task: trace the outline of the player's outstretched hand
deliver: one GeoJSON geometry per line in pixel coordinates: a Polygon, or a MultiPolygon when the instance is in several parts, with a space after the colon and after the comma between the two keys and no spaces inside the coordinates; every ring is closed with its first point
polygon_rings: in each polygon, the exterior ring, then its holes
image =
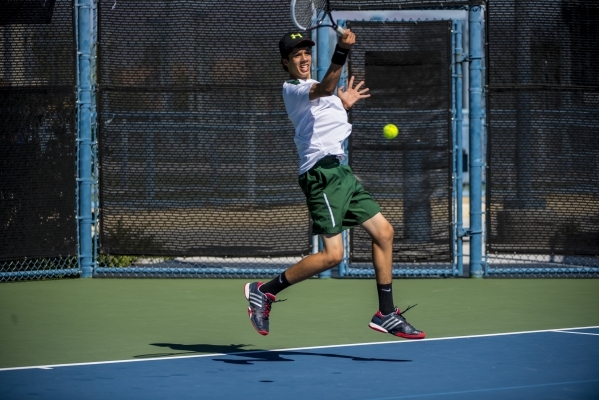
{"type": "Polygon", "coordinates": [[[370,97],[370,94],[366,93],[370,90],[366,87],[362,88],[364,81],[359,82],[355,87],[353,87],[354,78],[355,77],[351,76],[348,86],[345,91],[343,86],[339,88],[337,94],[346,110],[349,110],[358,100],[370,97]]]}

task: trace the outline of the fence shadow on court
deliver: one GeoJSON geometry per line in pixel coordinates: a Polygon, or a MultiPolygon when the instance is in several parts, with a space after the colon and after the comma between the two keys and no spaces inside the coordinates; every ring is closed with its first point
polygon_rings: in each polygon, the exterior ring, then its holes
{"type": "Polygon", "coordinates": [[[338,358],[355,361],[400,362],[410,362],[413,360],[377,358],[367,358],[341,354],[298,351],[273,351],[267,350],[245,349],[251,345],[239,344],[224,345],[196,344],[156,343],[151,343],[152,346],[167,348],[177,351],[176,353],[159,353],[139,355],[134,358],[146,358],[195,355],[206,354],[223,354],[223,356],[229,356],[242,357],[241,359],[227,358],[215,358],[214,361],[222,362],[230,364],[247,365],[251,365],[255,362],[265,362],[296,361],[292,359],[281,357],[285,355],[292,356],[312,356],[338,358]]]}

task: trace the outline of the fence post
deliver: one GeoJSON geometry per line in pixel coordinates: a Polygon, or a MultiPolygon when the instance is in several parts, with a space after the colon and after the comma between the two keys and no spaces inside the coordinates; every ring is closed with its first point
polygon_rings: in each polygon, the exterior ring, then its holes
{"type": "Polygon", "coordinates": [[[92,143],[91,120],[91,100],[92,96],[91,77],[91,38],[92,34],[91,25],[91,0],[78,0],[75,4],[75,12],[77,55],[77,146],[78,154],[77,178],[78,204],[77,212],[78,228],[78,260],[82,278],[88,278],[92,276],[93,259],[92,254],[92,216],[91,212],[92,170],[92,143]]]}
{"type": "MultiPolygon", "coordinates": [[[[350,251],[349,244],[349,230],[344,230],[341,235],[344,249],[342,262],[338,266],[338,276],[340,277],[347,276],[349,269],[349,257],[350,251]]],[[[344,87],[347,91],[348,77],[348,69],[347,64],[343,66],[342,73],[337,87],[344,87]]],[[[343,145],[346,159],[340,163],[348,165],[349,163],[349,138],[346,138],[343,145]]],[[[337,25],[345,29],[347,25],[346,20],[337,20],[337,25]]],[[[337,40],[337,36],[335,36],[335,40],[337,40]]]]}
{"type": "Polygon", "coordinates": [[[457,276],[464,276],[463,259],[463,238],[465,234],[463,227],[463,207],[462,203],[463,193],[463,170],[462,152],[463,146],[462,140],[463,118],[463,87],[462,64],[464,57],[462,45],[462,21],[456,19],[453,23],[454,35],[453,35],[455,47],[453,56],[454,70],[455,111],[454,122],[454,138],[455,181],[456,215],[456,228],[454,231],[456,235],[457,252],[456,256],[457,268],[457,276]]]}
{"type": "Polygon", "coordinates": [[[482,102],[482,59],[483,53],[482,40],[482,26],[483,6],[474,6],[469,9],[469,104],[470,115],[469,132],[469,155],[470,207],[470,275],[478,279],[483,276],[482,265],[482,169],[484,165],[482,158],[482,127],[483,123],[482,102]]]}
{"type": "MultiPolygon", "coordinates": [[[[317,32],[317,76],[316,80],[321,81],[324,77],[330,65],[329,37],[329,28],[325,27],[324,29],[319,29],[317,32]]],[[[331,271],[327,270],[319,274],[319,278],[331,278],[331,271]]],[[[322,250],[322,241],[318,240],[319,246],[318,251],[322,250]]]]}

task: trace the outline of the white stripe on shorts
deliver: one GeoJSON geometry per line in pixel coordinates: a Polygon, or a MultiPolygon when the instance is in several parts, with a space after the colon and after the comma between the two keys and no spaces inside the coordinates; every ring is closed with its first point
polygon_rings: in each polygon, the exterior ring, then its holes
{"type": "Polygon", "coordinates": [[[330,214],[332,222],[332,226],[335,227],[336,224],[335,221],[332,211],[332,210],[328,201],[328,199],[325,193],[323,193],[324,198],[330,214]]]}

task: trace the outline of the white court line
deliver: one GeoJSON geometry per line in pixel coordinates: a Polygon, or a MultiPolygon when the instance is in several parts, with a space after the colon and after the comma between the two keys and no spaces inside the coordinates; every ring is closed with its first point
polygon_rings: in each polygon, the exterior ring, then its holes
{"type": "Polygon", "coordinates": [[[538,333],[551,332],[575,333],[564,331],[566,329],[570,330],[591,329],[599,328],[599,326],[588,326],[586,327],[581,327],[563,328],[563,330],[552,329],[501,333],[475,335],[435,338],[415,340],[391,341],[359,343],[336,345],[318,346],[280,349],[266,350],[257,350],[228,353],[199,354],[167,357],[158,357],[138,359],[132,359],[79,363],[59,364],[17,367],[5,368],[0,368],[0,372],[5,371],[32,369],[45,369],[47,370],[60,367],[83,366],[125,363],[152,361],[163,361],[181,359],[210,357],[240,355],[245,355],[268,352],[277,352],[307,350],[348,347],[352,347],[372,345],[395,344],[422,343],[422,342],[448,340],[478,338],[538,333]]]}
{"type": "Polygon", "coordinates": [[[586,335],[599,336],[599,334],[597,333],[578,332],[573,332],[565,330],[556,330],[553,332],[562,333],[577,334],[582,335],[586,335]]]}

